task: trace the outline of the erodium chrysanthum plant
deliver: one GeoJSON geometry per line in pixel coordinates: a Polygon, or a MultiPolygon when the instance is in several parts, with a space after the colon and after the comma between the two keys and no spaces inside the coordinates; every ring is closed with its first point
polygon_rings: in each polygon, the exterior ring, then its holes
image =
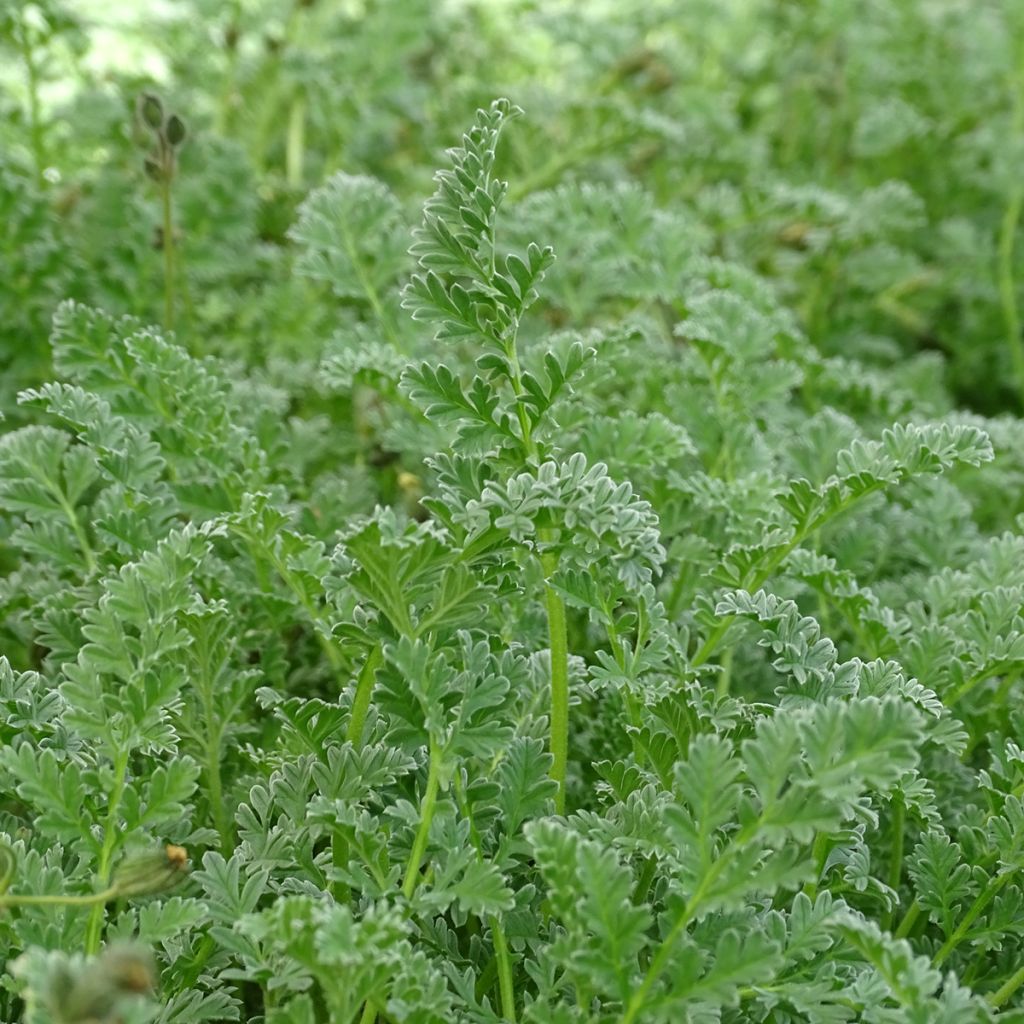
{"type": "Polygon", "coordinates": [[[171,70],[160,84],[78,61],[87,27],[50,0],[0,17],[0,44],[20,71],[0,121],[0,387],[0,1020],[30,1024],[799,1024],[984,1024],[1024,1020],[1024,449],[1017,362],[1020,74],[1012,12],[942,0],[876,5],[857,17],[835,5],[667,5],[591,5],[375,4],[229,5],[196,18],[224,44],[214,52],[187,17],[148,33],[171,70]],[[498,79],[531,113],[502,98],[473,112],[498,79]],[[66,72],[73,99],[47,89],[66,72]]]}

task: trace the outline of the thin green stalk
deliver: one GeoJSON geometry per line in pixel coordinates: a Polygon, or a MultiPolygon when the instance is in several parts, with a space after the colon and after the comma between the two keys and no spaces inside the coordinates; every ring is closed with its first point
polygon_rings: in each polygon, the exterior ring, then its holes
{"type": "Polygon", "coordinates": [[[653,986],[667,966],[673,954],[676,941],[688,925],[698,907],[692,898],[664,940],[663,940],[651,962],[640,984],[634,991],[620,1020],[620,1024],[633,1024],[642,1008],[653,986]]]}
{"type": "MultiPolygon", "coordinates": [[[[609,620],[606,625],[606,633],[613,656],[617,665],[625,675],[629,670],[623,646],[619,638],[609,612],[609,620]]],[[[638,729],[641,725],[640,707],[634,695],[627,687],[623,687],[621,691],[624,709],[631,725],[638,729]]],[[[642,763],[643,752],[637,741],[633,735],[633,751],[638,763],[642,763]]]]}
{"type": "Polygon", "coordinates": [[[39,77],[32,46],[29,37],[28,25],[22,22],[19,38],[20,47],[26,70],[29,111],[29,135],[38,182],[41,186],[45,183],[44,173],[47,163],[39,91],[39,77]]]}
{"type": "Polygon", "coordinates": [[[634,991],[620,1019],[618,1024],[633,1024],[644,1005],[652,988],[668,965],[673,954],[676,941],[696,915],[713,884],[738,851],[764,824],[760,818],[743,827],[733,841],[713,863],[686,904],[669,933],[661,943],[650,963],[640,984],[634,991]]]}
{"type": "Polygon", "coordinates": [[[340,228],[343,245],[369,304],[380,327],[393,347],[400,352],[405,353],[405,346],[397,330],[390,314],[384,305],[373,281],[363,264],[355,239],[345,223],[341,223],[340,228]]]}
{"type": "MultiPolygon", "coordinates": [[[[507,1020],[515,1022],[515,997],[512,973],[512,962],[501,919],[495,914],[490,914],[488,918],[495,954],[494,960],[498,981],[502,1015],[507,1020]]],[[[454,781],[454,790],[460,811],[470,825],[470,838],[476,851],[478,861],[482,862],[484,858],[482,841],[472,816],[472,811],[465,796],[465,792],[460,774],[456,774],[454,781]]]]}
{"type": "Polygon", "coordinates": [[[993,878],[978,896],[962,920],[933,958],[933,966],[940,967],[963,940],[973,924],[1000,890],[1008,883],[1012,876],[1012,872],[1007,871],[993,878]]]}
{"type": "MultiPolygon", "coordinates": [[[[1013,261],[1017,229],[1024,200],[1024,184],[1018,176],[1011,191],[1001,222],[998,243],[998,284],[1007,345],[1009,349],[1020,399],[1024,406],[1024,342],[1021,337],[1021,323],[1016,291],[1013,261]]],[[[1015,141],[1024,129],[1024,86],[1015,82],[1012,122],[1012,134],[1015,141]]]]}
{"type": "Polygon", "coordinates": [[[360,1019],[360,1024],[374,1024],[377,1017],[377,1012],[375,1004],[371,1000],[367,1000],[364,1006],[360,1019]]]}
{"type": "Polygon", "coordinates": [[[998,990],[988,996],[988,1001],[993,1008],[998,1008],[1007,1002],[1011,997],[1024,983],[1024,966],[1021,966],[998,990]]]}
{"type": "Polygon", "coordinates": [[[919,902],[915,899],[911,904],[894,934],[894,938],[901,939],[905,938],[910,934],[920,915],[921,909],[919,902]]]}
{"type": "MultiPolygon", "coordinates": [[[[545,583],[545,601],[549,630],[551,682],[550,749],[553,759],[550,775],[558,787],[555,799],[555,812],[564,815],[566,806],[566,783],[568,758],[569,716],[568,646],[567,635],[566,611],[564,602],[551,585],[545,583]]],[[[546,578],[551,579],[557,568],[557,556],[550,551],[540,557],[546,578]]]]}
{"type": "Polygon", "coordinates": [[[358,678],[347,730],[346,739],[357,748],[361,747],[365,723],[372,696],[376,673],[383,660],[382,646],[378,644],[368,653],[358,678]]]}
{"type": "Polygon", "coordinates": [[[804,886],[803,892],[813,900],[817,895],[819,883],[826,864],[829,848],[829,834],[825,832],[818,832],[815,837],[812,849],[812,855],[815,867],[814,877],[804,886]]]}
{"type": "Polygon", "coordinates": [[[730,689],[733,658],[734,650],[730,648],[723,653],[720,667],[721,669],[718,680],[716,689],[717,697],[722,698],[728,696],[730,689]]]}
{"type": "MultiPolygon", "coordinates": [[[[268,548],[267,552],[274,567],[282,580],[294,594],[307,613],[313,625],[322,624],[329,630],[329,624],[320,609],[311,601],[303,588],[286,565],[274,550],[268,548]]],[[[341,669],[343,661],[340,653],[336,648],[319,629],[313,628],[319,643],[332,668],[337,672],[341,669]]]]}
{"type": "Polygon", "coordinates": [[[1005,665],[1000,664],[990,666],[972,675],[957,687],[945,700],[947,707],[951,708],[975,689],[979,685],[1004,671],[1005,665]]]}
{"type": "MultiPolygon", "coordinates": [[[[548,582],[557,571],[557,554],[549,551],[541,555],[541,564],[545,577],[545,607],[548,621],[551,683],[550,738],[549,745],[553,760],[550,775],[558,787],[555,799],[556,814],[564,814],[566,805],[565,793],[568,755],[569,715],[568,651],[566,612],[564,601],[548,582]]],[[[536,458],[538,453],[525,405],[517,401],[516,408],[525,451],[528,457],[536,458]]],[[[510,383],[517,400],[523,393],[520,365],[514,337],[505,347],[510,366],[510,383]]],[[[553,530],[539,529],[538,538],[541,545],[550,543],[554,538],[553,530]]]]}
{"type": "Polygon", "coordinates": [[[205,770],[207,795],[215,828],[220,838],[221,853],[226,857],[230,857],[234,847],[233,829],[227,812],[223,794],[223,783],[221,771],[221,733],[219,727],[212,726],[205,745],[205,770]]]}
{"type": "Polygon", "coordinates": [[[505,935],[500,922],[495,915],[491,915],[489,920],[498,968],[498,977],[502,1011],[502,1015],[507,1021],[516,1022],[515,997],[513,982],[511,959],[505,935]]]}
{"type": "MultiPolygon", "coordinates": [[[[894,892],[898,892],[902,873],[904,846],[905,818],[905,805],[901,794],[897,793],[893,798],[891,830],[892,834],[892,851],[889,864],[888,885],[894,892]]],[[[883,927],[889,928],[892,920],[892,910],[888,910],[885,915],[883,927]]]]}
{"type": "Polygon", "coordinates": [[[237,26],[240,4],[232,3],[233,12],[228,24],[232,26],[228,31],[234,34],[232,39],[225,38],[225,47],[227,51],[227,62],[217,104],[214,123],[214,131],[217,136],[224,137],[228,136],[231,125],[232,106],[236,87],[236,79],[238,64],[238,49],[237,26]]]}
{"type": "Polygon", "coordinates": [[[305,139],[306,117],[306,98],[300,91],[293,97],[290,105],[288,127],[286,141],[286,179],[289,186],[296,189],[302,186],[304,178],[305,139]]]}
{"type": "Polygon", "coordinates": [[[655,876],[658,864],[656,857],[652,855],[645,860],[633,894],[633,905],[641,906],[647,901],[647,897],[655,876]]]}
{"type": "MultiPolygon", "coordinates": [[[[118,839],[117,819],[126,784],[128,763],[128,753],[125,751],[118,754],[114,768],[114,784],[110,795],[108,812],[104,825],[104,834],[97,867],[97,877],[104,890],[108,886],[110,879],[112,855],[118,839]]],[[[104,903],[95,903],[86,928],[85,951],[87,955],[95,955],[99,949],[104,916],[104,903]]]]}
{"type": "Polygon", "coordinates": [[[71,526],[90,573],[95,572],[97,568],[97,563],[95,554],[88,540],[87,536],[74,508],[64,493],[57,485],[50,489],[55,496],[71,526]]]}
{"type": "MultiPolygon", "coordinates": [[[[765,584],[793,550],[801,544],[813,533],[822,526],[823,522],[818,522],[796,532],[788,542],[770,557],[764,567],[745,583],[744,590],[755,591],[765,584]]],[[[691,661],[691,667],[700,667],[712,657],[734,621],[735,616],[725,616],[719,620],[691,661]]],[[[833,519],[866,497],[883,488],[884,484],[879,483],[854,496],[849,496],[829,512],[829,520],[833,519]]]]}
{"type": "MultiPolygon", "coordinates": [[[[907,937],[913,929],[921,913],[921,907],[916,898],[911,904],[893,936],[901,939],[907,937]]],[[[1024,781],[1013,788],[1010,795],[1019,798],[1024,798],[1024,781]]],[[[981,862],[981,867],[988,867],[996,859],[994,854],[988,854],[981,862]]],[[[987,821],[994,817],[994,812],[989,814],[987,821]]],[[[1009,874],[1001,877],[1008,878],[1009,874]]]]}
{"type": "Polygon", "coordinates": [[[416,834],[403,881],[402,892],[407,900],[412,899],[420,874],[420,869],[428,840],[439,788],[441,759],[440,755],[431,740],[427,782],[420,808],[420,823],[416,834]]]}
{"type": "Polygon", "coordinates": [[[206,751],[206,768],[207,793],[215,828],[220,838],[221,850],[225,857],[230,857],[234,846],[233,830],[227,814],[223,796],[223,785],[221,771],[221,738],[219,728],[211,728],[211,735],[207,738],[206,751]]]}
{"type": "Polygon", "coordinates": [[[163,324],[166,331],[173,330],[174,320],[175,261],[171,185],[169,173],[165,174],[161,181],[161,190],[163,225],[164,285],[164,315],[163,324]]]}
{"type": "Polygon", "coordinates": [[[0,898],[0,908],[27,906],[101,906],[117,897],[117,886],[110,886],[99,892],[83,895],[65,895],[61,894],[45,895],[19,894],[3,894],[0,898]]]}
{"type": "Polygon", "coordinates": [[[220,837],[221,851],[226,858],[230,858],[234,845],[233,828],[224,803],[221,764],[223,731],[214,696],[214,675],[210,663],[208,644],[203,646],[203,652],[200,661],[200,671],[197,686],[207,728],[206,736],[204,741],[206,788],[215,829],[220,837]]]}

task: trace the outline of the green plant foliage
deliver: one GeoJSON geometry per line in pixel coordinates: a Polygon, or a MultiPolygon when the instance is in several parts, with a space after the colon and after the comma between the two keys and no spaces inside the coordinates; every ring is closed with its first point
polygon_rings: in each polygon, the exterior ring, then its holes
{"type": "Polygon", "coordinates": [[[1024,390],[1019,223],[1024,207],[1024,17],[1005,3],[570,2],[190,0],[158,8],[42,0],[0,12],[0,1019],[38,1024],[798,1024],[982,1024],[1024,1021],[1024,390]]]}

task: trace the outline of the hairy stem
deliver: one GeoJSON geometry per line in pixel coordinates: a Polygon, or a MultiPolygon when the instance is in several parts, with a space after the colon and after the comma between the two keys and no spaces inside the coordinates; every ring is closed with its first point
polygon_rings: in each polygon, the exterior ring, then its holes
{"type": "Polygon", "coordinates": [[[498,976],[502,1013],[503,1018],[512,1022],[516,1022],[515,996],[513,983],[511,959],[505,935],[500,921],[496,915],[492,915],[489,920],[498,968],[498,976]]]}
{"type": "Polygon", "coordinates": [[[97,568],[97,563],[95,555],[84,528],[74,508],[62,490],[57,486],[50,490],[56,497],[71,527],[90,573],[95,572],[97,568]]]}
{"type": "Polygon", "coordinates": [[[940,967],[966,936],[973,924],[1000,890],[1009,882],[1013,873],[1008,871],[994,877],[982,891],[976,899],[962,920],[933,958],[933,966],[940,967]]]}
{"type": "MultiPolygon", "coordinates": [[[[516,1018],[515,1011],[515,995],[512,974],[512,963],[508,945],[500,917],[495,914],[490,914],[488,920],[491,930],[495,956],[494,961],[498,981],[500,1002],[504,1019],[515,1022],[516,1018]]],[[[482,862],[484,858],[482,841],[472,816],[472,810],[466,798],[464,786],[460,775],[456,774],[454,781],[454,790],[460,811],[470,825],[470,838],[476,851],[478,861],[482,862]]]]}
{"type": "MultiPolygon", "coordinates": [[[[110,881],[111,861],[118,837],[117,819],[126,784],[128,761],[128,752],[124,751],[119,753],[115,761],[114,772],[114,784],[110,794],[108,812],[104,825],[104,834],[97,867],[97,879],[105,891],[110,881]]],[[[104,917],[104,902],[94,903],[86,929],[85,951],[87,955],[95,955],[99,949],[104,917]]]]}
{"type": "MultiPolygon", "coordinates": [[[[894,892],[898,892],[902,873],[904,846],[905,816],[905,806],[901,792],[893,797],[891,830],[892,834],[892,850],[889,864],[888,885],[894,892]]],[[[893,912],[890,908],[884,916],[883,927],[887,929],[891,926],[893,912]]]]}
{"type": "Polygon", "coordinates": [[[382,646],[378,644],[368,654],[358,677],[346,735],[346,739],[358,749],[362,744],[362,738],[366,719],[371,701],[376,673],[383,660],[382,646]]]}
{"type": "Polygon", "coordinates": [[[764,824],[760,818],[744,826],[729,845],[712,864],[685,905],[669,933],[661,943],[650,963],[640,984],[636,987],[619,1020],[619,1024],[634,1024],[643,1008],[652,988],[668,965],[673,954],[676,941],[694,919],[707,897],[714,883],[738,852],[764,824]]]}
{"type": "Polygon", "coordinates": [[[988,996],[988,1001],[992,1007],[998,1008],[1007,1002],[1011,997],[1024,983],[1024,966],[1021,966],[998,990],[988,996]]]}
{"type": "Polygon", "coordinates": [[[421,802],[420,815],[420,823],[416,834],[403,881],[402,892],[406,899],[411,899],[420,876],[421,865],[426,848],[439,790],[441,757],[431,740],[427,783],[421,802]]]}
{"type": "MultiPolygon", "coordinates": [[[[744,589],[753,592],[764,586],[793,550],[801,544],[827,521],[831,521],[870,495],[883,488],[885,484],[880,482],[855,495],[848,496],[837,505],[829,509],[827,520],[819,520],[800,529],[777,551],[769,557],[763,567],[756,572],[751,579],[744,582],[744,589]]],[[[734,620],[734,616],[727,615],[719,619],[717,623],[691,660],[691,666],[695,668],[704,664],[714,655],[728,631],[734,620]]]]}
{"type": "Polygon", "coordinates": [[[164,278],[164,310],[163,325],[166,331],[174,330],[175,261],[171,183],[169,174],[165,174],[161,182],[162,215],[164,278]]]}
{"type": "Polygon", "coordinates": [[[919,917],[921,912],[921,907],[918,901],[914,900],[911,904],[894,934],[894,937],[898,939],[906,938],[911,932],[919,917]]]}
{"type": "MultiPolygon", "coordinates": [[[[540,559],[545,578],[544,600],[548,623],[551,679],[550,734],[549,746],[553,761],[550,775],[558,787],[555,799],[556,814],[564,814],[566,805],[566,781],[568,754],[569,716],[568,651],[566,612],[564,601],[549,583],[557,569],[557,554],[549,551],[541,554],[540,559]]],[[[537,459],[538,451],[525,405],[517,400],[516,409],[525,452],[528,458],[537,459]]],[[[510,368],[510,384],[517,399],[523,395],[522,375],[514,338],[505,346],[510,368]]],[[[538,540],[542,546],[551,542],[556,538],[552,529],[538,529],[538,540]]]]}
{"type": "MultiPolygon", "coordinates": [[[[549,583],[545,583],[545,604],[548,620],[551,682],[550,735],[550,751],[553,758],[550,775],[559,787],[555,798],[556,814],[564,814],[566,805],[566,783],[568,756],[569,718],[568,642],[565,603],[549,583]]],[[[550,578],[557,569],[557,557],[552,551],[540,556],[546,578],[550,578]]]]}
{"type": "Polygon", "coordinates": [[[99,892],[82,895],[65,895],[61,894],[45,895],[19,894],[3,894],[0,898],[0,907],[39,906],[100,906],[114,899],[118,893],[116,887],[110,886],[99,892]]]}
{"type": "Polygon", "coordinates": [[[205,771],[207,795],[215,828],[220,838],[221,852],[226,858],[230,857],[234,847],[233,825],[224,804],[221,766],[223,739],[223,728],[217,710],[215,698],[215,674],[211,664],[209,644],[203,644],[198,663],[199,670],[196,682],[206,726],[206,734],[203,744],[205,756],[205,771]]]}

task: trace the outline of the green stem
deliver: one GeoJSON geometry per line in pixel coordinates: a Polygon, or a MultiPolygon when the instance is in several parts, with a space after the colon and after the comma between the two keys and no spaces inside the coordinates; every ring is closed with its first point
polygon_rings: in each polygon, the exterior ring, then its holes
{"type": "Polygon", "coordinates": [[[164,313],[163,326],[166,331],[173,331],[174,323],[175,258],[174,245],[172,203],[170,174],[165,165],[164,176],[161,183],[162,214],[163,224],[164,286],[164,313]]]}
{"type": "MultiPolygon", "coordinates": [[[[614,659],[624,676],[629,676],[632,672],[632,666],[627,666],[625,652],[621,641],[618,636],[610,608],[606,610],[606,632],[614,659]]],[[[635,729],[640,729],[642,722],[640,706],[636,698],[627,685],[622,687],[620,692],[622,697],[624,709],[630,724],[635,729]]],[[[642,766],[645,762],[644,750],[635,733],[630,736],[634,759],[642,766]]]]}
{"type": "Polygon", "coordinates": [[[217,712],[214,691],[214,674],[210,663],[208,643],[204,648],[200,660],[200,678],[197,682],[207,730],[204,746],[205,750],[205,768],[208,798],[215,829],[220,837],[221,851],[226,858],[230,857],[234,847],[234,837],[232,824],[226,810],[223,795],[223,782],[221,770],[222,740],[222,727],[217,712]]]}
{"type": "Polygon", "coordinates": [[[39,92],[39,76],[27,25],[23,21],[19,35],[20,47],[26,70],[29,111],[29,122],[30,138],[38,184],[43,185],[45,181],[44,174],[47,162],[39,92]]]}
{"type": "Polygon", "coordinates": [[[557,185],[565,171],[599,153],[615,146],[628,138],[629,132],[621,132],[612,137],[595,136],[574,147],[562,147],[557,150],[554,156],[538,169],[520,178],[509,194],[509,202],[516,203],[537,191],[557,185]]]}
{"type": "Polygon", "coordinates": [[[393,347],[400,352],[405,352],[405,346],[396,329],[389,311],[385,308],[377,289],[363,261],[354,237],[349,229],[348,224],[343,222],[340,226],[343,245],[369,304],[382,330],[393,347]]]}
{"type": "Polygon", "coordinates": [[[366,718],[370,705],[377,671],[383,660],[382,646],[378,643],[368,654],[358,677],[346,737],[347,741],[357,748],[361,747],[366,718]]]}
{"type": "MultiPolygon", "coordinates": [[[[768,558],[763,567],[744,583],[744,589],[753,592],[764,586],[790,553],[827,522],[834,519],[865,498],[886,486],[880,482],[855,495],[848,496],[837,505],[829,509],[826,517],[813,521],[795,532],[788,542],[768,558]]],[[[712,657],[734,621],[735,616],[723,616],[717,623],[691,661],[691,667],[700,667],[712,657]]]]}
{"type": "Polygon", "coordinates": [[[945,698],[946,707],[951,708],[975,689],[979,685],[1006,670],[1007,666],[1001,663],[986,668],[975,673],[958,686],[954,691],[945,698]]]}
{"type": "MultiPolygon", "coordinates": [[[[998,284],[1007,344],[1010,354],[1020,399],[1024,406],[1024,344],[1021,337],[1021,324],[1015,284],[1013,262],[1016,234],[1024,198],[1024,184],[1017,180],[1013,186],[1001,223],[998,244],[998,284]]],[[[1018,86],[1015,90],[1012,122],[1014,142],[1020,136],[1024,125],[1024,99],[1018,86]]]]}
{"type": "Polygon", "coordinates": [[[964,939],[974,922],[978,918],[998,892],[1008,883],[1012,876],[1012,872],[1006,871],[992,879],[981,892],[957,927],[938,951],[933,958],[933,965],[937,967],[941,966],[949,956],[964,939]]]}
{"type": "Polygon", "coordinates": [[[223,785],[221,771],[221,741],[219,729],[211,728],[211,734],[208,738],[206,748],[206,771],[208,794],[212,817],[221,842],[221,851],[226,858],[230,858],[234,845],[233,830],[227,814],[223,796],[223,785]]]}
{"type": "Polygon", "coordinates": [[[267,547],[266,551],[275,569],[282,580],[297,598],[309,617],[318,641],[333,670],[340,671],[343,662],[342,657],[337,649],[317,626],[322,625],[329,633],[331,625],[317,606],[311,601],[301,584],[296,579],[288,567],[273,548],[267,547]]]}
{"type": "Polygon", "coordinates": [[[988,1001],[992,1007],[998,1008],[1008,1001],[1010,998],[1024,982],[1024,966],[1021,966],[998,990],[988,996],[988,1001]]]}
{"type": "Polygon", "coordinates": [[[911,904],[894,934],[894,938],[901,939],[905,938],[910,934],[920,915],[921,909],[919,902],[915,899],[911,904]]]}
{"type": "MultiPolygon", "coordinates": [[[[569,716],[568,643],[565,603],[549,583],[545,583],[545,602],[549,631],[551,686],[550,749],[553,760],[550,774],[558,787],[555,799],[555,814],[564,814],[566,805],[566,783],[568,756],[569,716]]],[[[546,578],[551,579],[557,568],[557,557],[552,551],[541,555],[541,562],[546,578]]]]}
{"type": "Polygon", "coordinates": [[[492,914],[490,921],[492,936],[498,968],[498,978],[503,1017],[510,1022],[516,1022],[515,996],[513,983],[511,959],[507,942],[500,920],[492,914]]]}
{"type": "Polygon", "coordinates": [[[289,186],[296,189],[302,186],[304,178],[305,137],[306,117],[306,98],[300,91],[291,99],[286,144],[286,179],[289,186]]]}
{"type": "Polygon", "coordinates": [[[115,886],[111,886],[97,893],[82,895],[66,895],[60,894],[52,895],[4,894],[0,897],[0,907],[41,906],[93,906],[105,904],[116,898],[117,890],[115,886]]]}
{"type": "MultiPolygon", "coordinates": [[[[557,570],[557,554],[548,551],[541,554],[540,559],[545,578],[545,606],[548,622],[551,682],[550,733],[550,750],[553,760],[550,774],[558,788],[555,799],[556,814],[564,814],[566,805],[566,782],[568,754],[569,714],[568,650],[566,612],[564,601],[548,582],[557,570]]],[[[538,450],[532,435],[532,429],[524,403],[517,400],[523,395],[522,374],[514,337],[505,347],[510,367],[510,384],[517,399],[516,407],[524,448],[528,458],[537,459],[538,450]]],[[[541,545],[549,544],[556,538],[552,529],[538,529],[538,540],[541,545]]]]}
{"type": "Polygon", "coordinates": [[[705,874],[668,934],[662,941],[643,978],[627,1005],[618,1024],[633,1024],[644,1005],[651,989],[667,966],[673,954],[676,941],[696,915],[706,898],[714,883],[739,851],[756,833],[765,824],[762,817],[745,825],[705,874]]]}
{"type": "MultiPolygon", "coordinates": [[[[512,975],[512,964],[507,941],[500,918],[493,914],[488,917],[495,954],[494,960],[498,981],[502,1013],[506,1020],[515,1022],[515,996],[512,975]]],[[[470,835],[479,863],[484,861],[483,845],[472,816],[472,811],[466,798],[460,774],[455,774],[454,789],[460,812],[470,825],[470,835]]],[[[481,976],[480,983],[484,980],[481,976]]]]}
{"type": "Polygon", "coordinates": [[[364,1006],[363,1011],[360,1017],[360,1024],[374,1024],[377,1017],[377,1010],[375,1005],[371,1000],[367,1000],[364,1006]]]}
{"type": "Polygon", "coordinates": [[[675,943],[689,923],[697,907],[691,899],[669,933],[660,945],[647,970],[640,984],[635,990],[620,1020],[620,1024],[633,1024],[646,1001],[652,987],[666,967],[674,951],[675,943]]]}
{"type": "Polygon", "coordinates": [[[720,666],[721,670],[719,676],[716,689],[717,697],[724,698],[729,694],[731,682],[731,677],[734,649],[730,648],[723,653],[720,666]]]}
{"type": "Polygon", "coordinates": [[[655,876],[658,864],[656,856],[651,855],[645,860],[633,894],[633,904],[641,907],[646,901],[655,876]]]}
{"type": "Polygon", "coordinates": [[[812,855],[815,867],[814,877],[804,886],[804,893],[814,900],[816,897],[828,854],[830,835],[826,832],[818,832],[813,842],[812,855]]]}
{"type": "Polygon", "coordinates": [[[405,873],[402,889],[403,894],[407,900],[412,899],[420,874],[420,868],[426,848],[439,790],[441,757],[431,740],[428,773],[425,791],[421,802],[420,823],[414,841],[405,873]]]}
{"type": "MultiPolygon", "coordinates": [[[[888,885],[894,892],[898,892],[902,873],[904,845],[905,819],[905,806],[901,792],[893,797],[891,829],[892,833],[892,851],[889,864],[888,885]]],[[[891,924],[893,910],[888,910],[882,926],[888,930],[891,924]]]]}
{"type": "Polygon", "coordinates": [[[51,491],[55,496],[71,526],[90,573],[95,572],[97,568],[97,563],[95,554],[88,540],[87,536],[74,508],[62,490],[58,487],[52,487],[51,491]]]}
{"type": "MultiPolygon", "coordinates": [[[[117,818],[126,783],[128,762],[128,753],[125,751],[118,754],[114,768],[114,784],[110,795],[108,812],[104,826],[104,835],[97,866],[97,877],[104,890],[109,885],[112,855],[118,839],[117,818]]],[[[85,951],[88,956],[98,953],[104,919],[104,903],[96,903],[90,915],[86,932],[85,951]]]]}

